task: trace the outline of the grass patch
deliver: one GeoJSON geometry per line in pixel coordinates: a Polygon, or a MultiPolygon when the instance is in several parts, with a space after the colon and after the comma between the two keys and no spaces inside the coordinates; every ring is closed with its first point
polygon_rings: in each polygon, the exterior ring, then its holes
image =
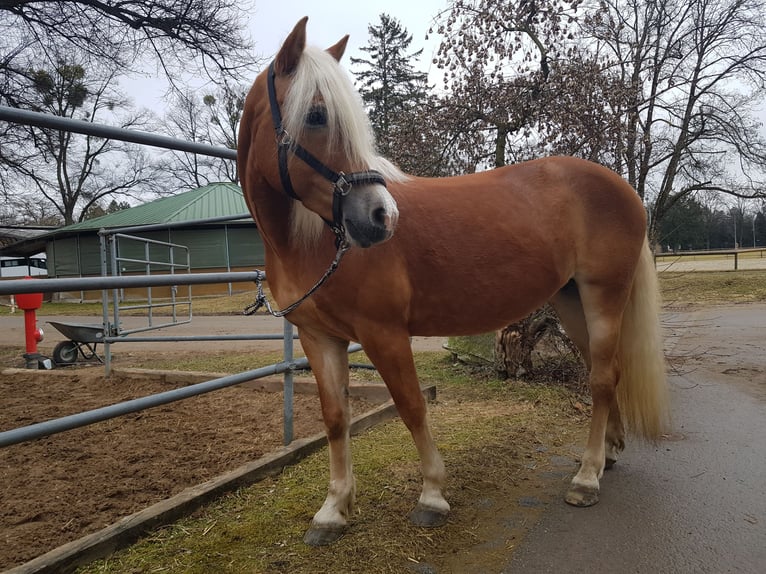
{"type": "MultiPolygon", "coordinates": [[[[275,477],[225,496],[192,516],[159,530],[128,549],[80,570],[81,574],[167,571],[190,573],[227,572],[313,574],[317,572],[406,572],[418,563],[427,563],[442,571],[450,571],[452,561],[491,540],[503,527],[483,528],[494,520],[532,522],[543,508],[526,508],[517,503],[524,496],[543,496],[537,477],[540,470],[548,468],[551,455],[572,456],[572,445],[581,442],[586,418],[571,406],[572,393],[559,387],[504,382],[477,376],[452,364],[445,353],[418,353],[416,360],[424,382],[439,382],[438,402],[430,406],[432,426],[450,475],[446,494],[454,509],[446,527],[430,531],[411,526],[405,517],[419,496],[421,480],[417,455],[408,431],[398,419],[378,426],[351,440],[357,484],[357,503],[347,535],[330,548],[307,548],[302,542],[303,533],[327,493],[327,451],[319,452],[275,477]]],[[[497,553],[481,551],[482,560],[498,560],[498,566],[509,557],[507,544],[499,547],[497,553]]],[[[521,533],[507,531],[507,543],[514,545],[521,533]]],[[[497,571],[495,566],[484,561],[477,571],[497,571]]],[[[557,488],[544,488],[558,496],[557,488]]]]}
{"type": "Polygon", "coordinates": [[[679,273],[675,272],[664,272],[659,274],[659,278],[664,302],[668,305],[743,303],[748,302],[760,302],[766,300],[766,270],[746,270],[742,271],[694,272],[679,273]]]}

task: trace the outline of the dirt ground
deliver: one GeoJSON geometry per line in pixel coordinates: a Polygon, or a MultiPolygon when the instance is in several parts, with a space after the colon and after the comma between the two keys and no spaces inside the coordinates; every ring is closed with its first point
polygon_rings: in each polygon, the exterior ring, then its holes
{"type": "MultiPolygon", "coordinates": [[[[274,450],[282,444],[282,395],[234,387],[0,450],[0,572],[24,562],[65,543],[102,528],[123,517],[274,450]]],[[[105,381],[103,368],[93,367],[73,371],[29,372],[0,375],[0,431],[175,388],[167,383],[114,376],[105,381]]],[[[295,438],[308,437],[324,430],[316,395],[295,395],[295,438]]],[[[359,414],[373,407],[371,403],[353,398],[354,413],[359,414]]]]}

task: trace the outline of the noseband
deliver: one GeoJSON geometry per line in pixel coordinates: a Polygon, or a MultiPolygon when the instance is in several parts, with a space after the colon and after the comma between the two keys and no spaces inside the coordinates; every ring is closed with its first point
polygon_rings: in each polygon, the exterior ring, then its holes
{"type": "Polygon", "coordinates": [[[296,141],[292,137],[284,128],[279,105],[276,98],[274,61],[269,65],[268,78],[268,93],[272,118],[277,140],[278,160],[280,179],[285,193],[295,200],[302,201],[292,184],[288,169],[288,152],[291,152],[327,180],[333,184],[332,221],[324,220],[336,236],[338,242],[345,242],[345,229],[343,225],[343,201],[355,184],[379,184],[386,187],[385,178],[378,172],[373,170],[346,174],[342,172],[336,172],[328,167],[296,141]]]}

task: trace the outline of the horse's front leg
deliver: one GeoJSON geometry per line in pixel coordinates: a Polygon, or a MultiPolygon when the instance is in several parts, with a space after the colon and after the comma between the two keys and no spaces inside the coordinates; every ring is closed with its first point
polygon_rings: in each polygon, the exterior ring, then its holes
{"type": "Polygon", "coordinates": [[[373,335],[365,337],[362,343],[365,351],[383,378],[396,405],[399,415],[411,433],[420,457],[423,480],[422,490],[417,504],[408,517],[416,525],[424,527],[438,527],[446,523],[450,508],[442,493],[446,476],[445,466],[431,434],[427,419],[426,403],[420,388],[409,340],[407,334],[397,335],[376,331],[373,335]]]}
{"type": "Polygon", "coordinates": [[[351,416],[348,397],[349,371],[348,362],[348,342],[302,328],[300,334],[301,344],[308,358],[317,382],[323,417],[326,429],[330,462],[330,477],[328,494],[321,508],[314,516],[310,527],[304,537],[304,542],[309,545],[316,546],[331,544],[344,534],[355,500],[355,481],[352,468],[350,446],[350,424],[351,416]]]}

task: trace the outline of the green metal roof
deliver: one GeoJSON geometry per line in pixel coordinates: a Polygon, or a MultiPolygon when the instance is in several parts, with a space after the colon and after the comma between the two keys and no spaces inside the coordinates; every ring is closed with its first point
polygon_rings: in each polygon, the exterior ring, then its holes
{"type": "MultiPolygon", "coordinates": [[[[248,213],[241,188],[232,182],[211,183],[211,184],[186,192],[166,197],[141,205],[53,230],[33,238],[22,240],[0,249],[1,255],[29,255],[45,250],[46,241],[78,234],[82,232],[94,232],[103,228],[108,229],[167,223],[175,223],[192,222],[220,217],[234,216],[248,213]]],[[[248,222],[254,223],[248,215],[248,222]]]]}
{"type": "Polygon", "coordinates": [[[57,229],[56,234],[78,231],[106,228],[113,228],[164,223],[173,223],[199,220],[243,214],[248,212],[241,188],[233,183],[213,183],[184,193],[158,199],[148,203],[57,229]]]}

